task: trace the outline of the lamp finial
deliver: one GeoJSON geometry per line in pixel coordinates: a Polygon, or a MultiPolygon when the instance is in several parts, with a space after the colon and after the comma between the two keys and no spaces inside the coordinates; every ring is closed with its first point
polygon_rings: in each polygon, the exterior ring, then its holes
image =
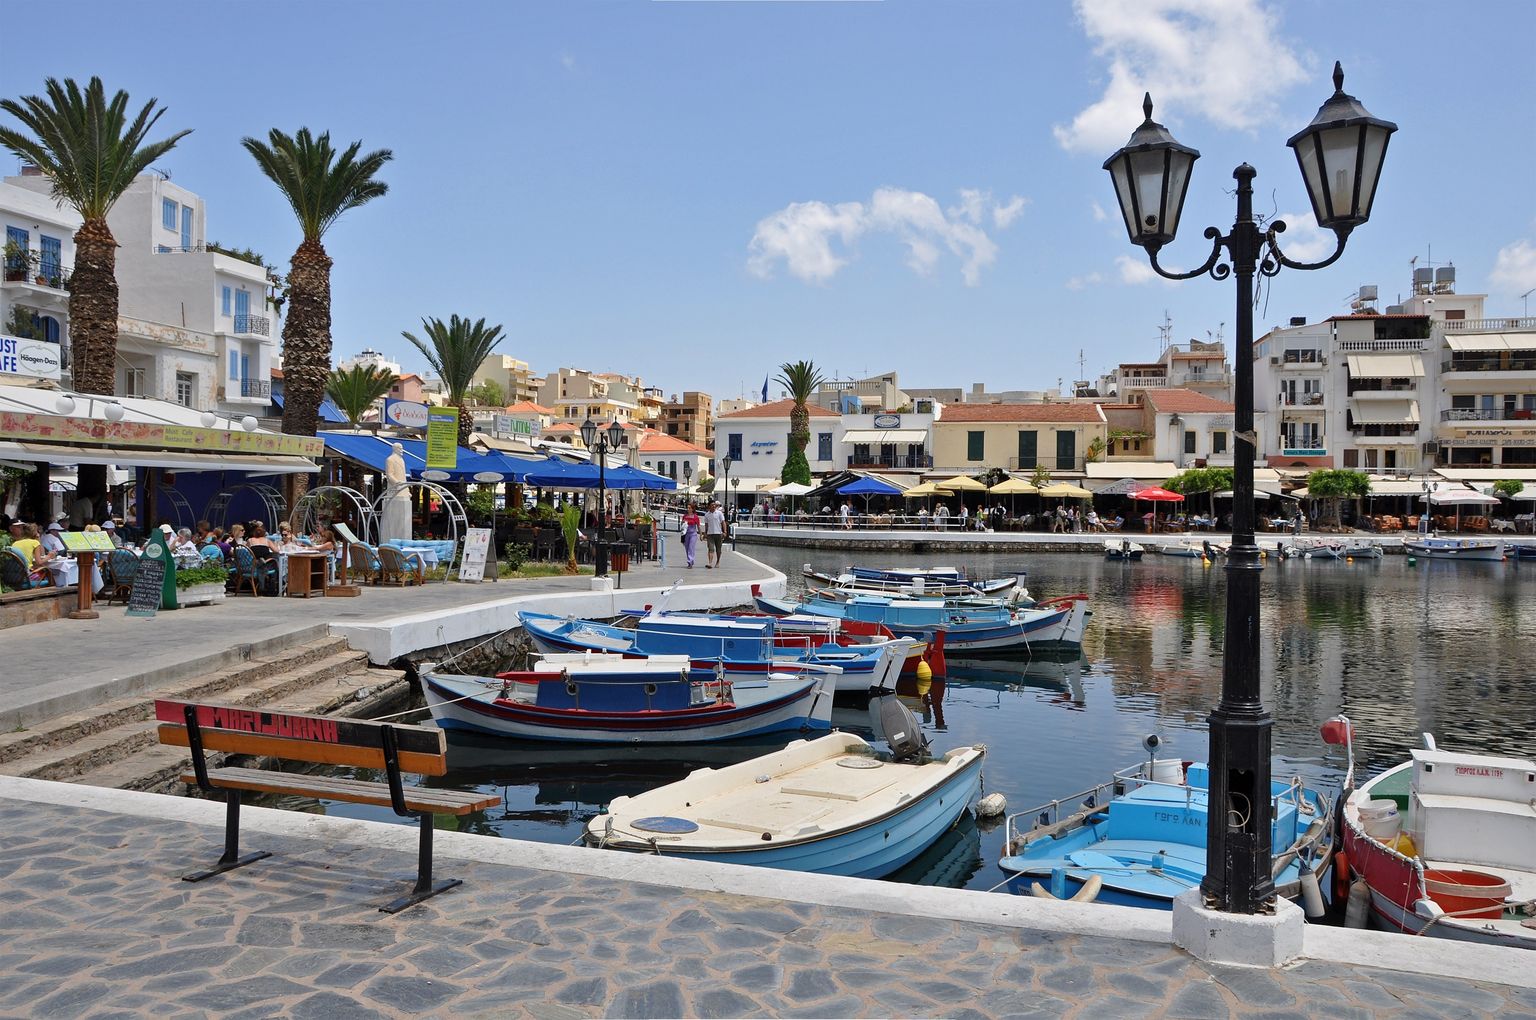
{"type": "Polygon", "coordinates": [[[1336,61],[1333,73],[1333,80],[1337,92],[1342,92],[1342,88],[1344,75],[1340,61],[1336,61]]]}
{"type": "Polygon", "coordinates": [[[1152,119],[1153,103],[1149,91],[1144,94],[1143,110],[1146,119],[1149,123],[1152,119]]]}

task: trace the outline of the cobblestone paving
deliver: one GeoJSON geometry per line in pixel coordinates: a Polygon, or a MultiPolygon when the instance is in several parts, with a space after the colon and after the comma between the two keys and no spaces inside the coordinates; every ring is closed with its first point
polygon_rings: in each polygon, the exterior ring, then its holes
{"type": "Polygon", "coordinates": [[[252,833],[243,849],[272,849],[274,858],[194,886],[178,877],[217,858],[223,834],[217,828],[0,800],[0,1015],[49,1017],[311,1017],[333,1020],[367,1016],[654,1017],[700,1016],[1193,1017],[1536,1017],[1536,991],[1312,962],[1275,973],[1205,966],[1167,946],[800,905],[439,859],[437,871],[467,884],[394,917],[375,909],[410,884],[415,855],[252,833]]]}

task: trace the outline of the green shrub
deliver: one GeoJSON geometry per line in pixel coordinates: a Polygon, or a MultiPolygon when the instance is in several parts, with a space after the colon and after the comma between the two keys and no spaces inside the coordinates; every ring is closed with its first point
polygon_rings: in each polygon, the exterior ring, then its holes
{"type": "Polygon", "coordinates": [[[175,583],[179,590],[202,584],[224,584],[228,579],[228,571],[220,562],[206,562],[194,567],[176,570],[175,583]]]}
{"type": "Polygon", "coordinates": [[[507,569],[514,572],[520,569],[527,560],[531,552],[531,547],[525,544],[508,541],[504,547],[501,565],[507,569]]]}

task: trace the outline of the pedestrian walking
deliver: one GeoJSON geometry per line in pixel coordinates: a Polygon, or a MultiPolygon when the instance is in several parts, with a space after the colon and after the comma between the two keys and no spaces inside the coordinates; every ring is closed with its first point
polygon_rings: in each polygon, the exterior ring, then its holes
{"type": "Polygon", "coordinates": [[[686,567],[690,569],[694,568],[698,538],[700,532],[701,520],[694,506],[689,505],[682,519],[683,532],[682,537],[686,558],[686,567]]]}
{"type": "Polygon", "coordinates": [[[723,541],[725,533],[725,516],[720,502],[714,501],[703,519],[704,532],[707,548],[707,570],[719,565],[723,550],[723,541]]]}

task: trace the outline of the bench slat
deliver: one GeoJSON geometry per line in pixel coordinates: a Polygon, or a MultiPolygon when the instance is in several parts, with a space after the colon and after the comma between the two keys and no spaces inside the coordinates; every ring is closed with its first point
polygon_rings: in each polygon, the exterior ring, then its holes
{"type": "MultiPolygon", "coordinates": [[[[207,770],[210,783],[216,787],[255,792],[302,795],[318,798],[388,807],[393,806],[388,785],[334,777],[312,776],[245,768],[231,767],[207,770]]],[[[459,815],[498,805],[502,799],[498,796],[474,792],[408,787],[404,789],[406,804],[410,810],[459,815]]],[[[189,773],[181,776],[183,783],[196,784],[196,775],[189,773]]]]}
{"type": "MultiPolygon", "coordinates": [[[[237,705],[156,699],[155,714],[158,722],[184,725],[186,705],[194,704],[198,725],[206,733],[217,730],[234,731],[264,736],[322,742],[334,745],[378,749],[381,745],[379,730],[385,725],[391,725],[395,733],[398,748],[403,752],[441,755],[446,753],[446,741],[442,730],[405,724],[386,724],[371,721],[291,712],[274,712],[237,705]]],[[[209,743],[205,736],[205,748],[224,750],[209,743]]]]}
{"type": "MultiPolygon", "coordinates": [[[[383,749],[287,738],[216,728],[199,725],[204,750],[264,756],[293,761],[384,769],[383,749]]],[[[401,749],[398,756],[401,771],[423,775],[438,776],[446,774],[447,762],[445,753],[425,754],[401,749]]],[[[186,726],[162,723],[157,730],[160,743],[175,746],[190,747],[186,726]]]]}

